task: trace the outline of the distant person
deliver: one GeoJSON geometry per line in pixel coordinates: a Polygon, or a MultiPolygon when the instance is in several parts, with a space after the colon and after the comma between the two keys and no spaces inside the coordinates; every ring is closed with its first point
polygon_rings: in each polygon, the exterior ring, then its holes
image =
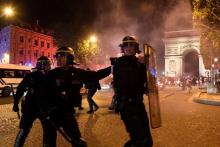
{"type": "Polygon", "coordinates": [[[188,94],[190,94],[192,90],[192,80],[191,79],[187,79],[186,85],[188,90],[188,94]]]}
{"type": "MultiPolygon", "coordinates": [[[[95,102],[93,99],[94,94],[95,96],[96,91],[101,89],[101,87],[99,81],[97,81],[93,82],[85,83],[85,88],[88,89],[87,98],[89,105],[89,111],[86,112],[89,113],[93,113],[93,112],[98,110],[99,108],[99,107],[95,102]]],[[[87,68],[88,71],[91,69],[87,68]]]]}
{"type": "Polygon", "coordinates": [[[186,87],[187,83],[186,84],[187,79],[184,77],[182,77],[181,80],[181,87],[183,91],[187,88],[186,87]]]}
{"type": "Polygon", "coordinates": [[[22,114],[19,126],[20,129],[17,135],[15,142],[14,147],[22,147],[24,144],[25,140],[29,133],[31,128],[34,121],[38,118],[40,119],[41,123],[43,123],[44,119],[40,114],[40,110],[38,105],[38,101],[39,97],[36,96],[37,93],[42,85],[43,80],[44,81],[46,74],[50,69],[51,64],[50,60],[47,57],[43,56],[39,58],[38,58],[36,66],[36,71],[30,73],[26,75],[19,85],[18,85],[16,93],[14,96],[14,100],[13,111],[18,113],[19,109],[19,102],[26,91],[27,93],[24,99],[22,99],[21,110],[22,114]]]}

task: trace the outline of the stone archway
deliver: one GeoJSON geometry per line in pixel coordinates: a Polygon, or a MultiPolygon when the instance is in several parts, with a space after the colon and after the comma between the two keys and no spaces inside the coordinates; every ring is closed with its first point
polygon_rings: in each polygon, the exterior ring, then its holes
{"type": "Polygon", "coordinates": [[[202,75],[204,76],[207,70],[206,70],[204,66],[202,57],[200,54],[200,33],[196,31],[192,30],[181,30],[183,31],[179,31],[165,32],[165,37],[163,40],[165,44],[165,76],[170,77],[179,77],[185,75],[192,75],[197,76],[202,75]]]}
{"type": "Polygon", "coordinates": [[[192,50],[190,51],[186,51],[188,52],[184,53],[182,58],[183,62],[182,60],[183,65],[182,69],[183,71],[183,75],[195,76],[199,76],[199,57],[198,53],[194,50],[194,51],[192,50]]]}

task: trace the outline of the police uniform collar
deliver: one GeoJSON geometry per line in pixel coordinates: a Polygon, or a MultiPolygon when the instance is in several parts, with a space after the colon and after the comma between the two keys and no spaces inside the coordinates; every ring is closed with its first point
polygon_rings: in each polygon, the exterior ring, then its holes
{"type": "Polygon", "coordinates": [[[136,59],[138,58],[134,55],[127,55],[122,57],[125,57],[123,58],[132,59],[136,59]]]}

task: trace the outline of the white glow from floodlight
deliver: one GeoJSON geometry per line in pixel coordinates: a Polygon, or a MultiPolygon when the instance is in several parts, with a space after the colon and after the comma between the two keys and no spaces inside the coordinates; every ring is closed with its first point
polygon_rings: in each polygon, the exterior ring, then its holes
{"type": "Polygon", "coordinates": [[[14,11],[12,7],[8,6],[9,7],[5,7],[3,10],[4,16],[5,14],[8,18],[8,16],[13,16],[14,15],[14,11]]]}
{"type": "Polygon", "coordinates": [[[93,43],[97,42],[97,37],[93,35],[90,37],[90,41],[93,43]]]}
{"type": "Polygon", "coordinates": [[[7,53],[5,53],[3,54],[2,63],[7,64],[9,64],[9,54],[7,53]]]}

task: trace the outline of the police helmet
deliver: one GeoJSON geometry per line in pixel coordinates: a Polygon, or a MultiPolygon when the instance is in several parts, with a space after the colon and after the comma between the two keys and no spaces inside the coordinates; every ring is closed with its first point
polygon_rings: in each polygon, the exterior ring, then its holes
{"type": "Polygon", "coordinates": [[[49,58],[45,56],[42,56],[38,58],[37,61],[36,65],[36,69],[41,70],[45,70],[45,69],[46,66],[50,66],[51,64],[51,62],[49,58]]]}
{"type": "Polygon", "coordinates": [[[63,46],[61,47],[58,49],[57,49],[55,57],[58,58],[60,56],[62,56],[66,58],[66,62],[68,62],[65,64],[76,64],[74,61],[74,52],[72,48],[70,47],[63,46]]]}
{"type": "Polygon", "coordinates": [[[122,42],[119,46],[121,47],[123,53],[124,48],[130,46],[134,46],[136,51],[137,54],[138,52],[138,54],[142,52],[139,50],[139,44],[137,40],[134,36],[127,36],[123,38],[122,42]]]}

